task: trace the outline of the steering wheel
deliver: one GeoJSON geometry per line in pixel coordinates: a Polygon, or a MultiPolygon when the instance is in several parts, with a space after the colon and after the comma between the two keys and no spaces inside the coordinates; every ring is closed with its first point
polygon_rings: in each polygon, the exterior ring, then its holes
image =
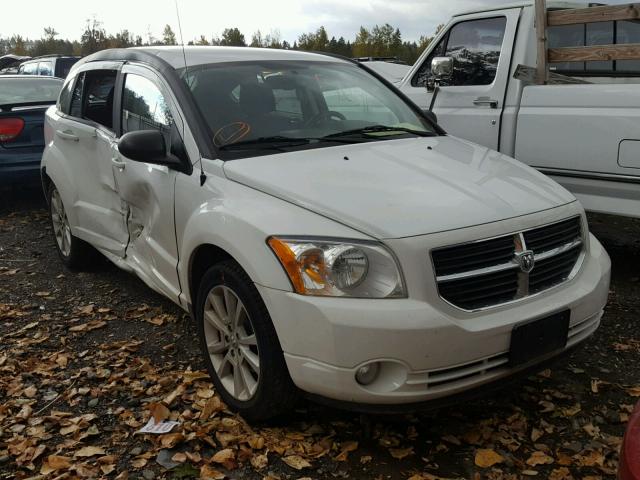
{"type": "Polygon", "coordinates": [[[336,118],[342,121],[346,120],[346,117],[342,113],[335,111],[325,111],[317,114],[312,117],[305,123],[304,127],[311,127],[315,126],[323,120],[326,119],[336,118]]]}

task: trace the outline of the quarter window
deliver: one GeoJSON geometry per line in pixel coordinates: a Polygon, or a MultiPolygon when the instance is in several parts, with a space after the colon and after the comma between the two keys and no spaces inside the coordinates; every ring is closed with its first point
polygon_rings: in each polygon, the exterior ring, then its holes
{"type": "Polygon", "coordinates": [[[495,79],[506,27],[506,17],[500,17],[492,18],[466,21],[455,24],[441,40],[424,62],[412,80],[412,85],[426,87],[432,79],[431,70],[431,64],[434,57],[441,56],[454,58],[454,72],[450,86],[490,85],[495,79]]]}

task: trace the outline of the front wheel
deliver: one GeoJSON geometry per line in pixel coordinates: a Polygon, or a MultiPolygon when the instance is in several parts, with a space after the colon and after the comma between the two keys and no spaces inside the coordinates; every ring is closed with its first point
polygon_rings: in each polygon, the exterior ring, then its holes
{"type": "Polygon", "coordinates": [[[85,269],[94,265],[97,258],[96,251],[87,243],[72,234],[66,211],[60,195],[56,187],[52,184],[48,191],[50,217],[55,238],[55,242],[58,254],[65,266],[71,269],[85,269]]]}
{"type": "Polygon", "coordinates": [[[249,420],[257,421],[270,419],[287,411],[294,405],[297,395],[297,390],[290,378],[279,342],[269,314],[257,290],[246,273],[233,261],[224,261],[210,268],[203,277],[198,293],[196,311],[196,321],[207,368],[217,390],[226,404],[249,420]]]}

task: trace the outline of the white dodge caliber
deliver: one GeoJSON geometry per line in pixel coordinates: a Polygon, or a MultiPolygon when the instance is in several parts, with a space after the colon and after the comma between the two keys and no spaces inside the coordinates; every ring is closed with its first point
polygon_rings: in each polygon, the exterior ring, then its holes
{"type": "Polygon", "coordinates": [[[590,235],[583,209],[567,191],[535,170],[489,149],[449,136],[401,94],[363,66],[344,59],[309,53],[263,49],[202,47],[169,47],[102,51],[86,58],[72,68],[57,104],[47,111],[42,175],[59,255],[68,268],[88,266],[96,250],[193,314],[211,379],[227,405],[251,419],[264,419],[287,411],[302,391],[317,399],[360,410],[394,410],[430,404],[501,383],[510,375],[530,369],[587,339],[598,328],[608,296],[610,260],[599,242],[590,235]]]}

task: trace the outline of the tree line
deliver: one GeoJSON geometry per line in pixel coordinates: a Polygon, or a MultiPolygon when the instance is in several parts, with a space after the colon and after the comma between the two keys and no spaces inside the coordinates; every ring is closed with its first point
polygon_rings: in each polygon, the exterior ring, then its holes
{"type": "MultiPolygon", "coordinates": [[[[351,57],[394,57],[411,65],[435,37],[422,35],[417,42],[403,40],[400,30],[388,24],[381,25],[376,25],[372,28],[361,27],[352,40],[330,36],[323,25],[313,32],[301,34],[293,44],[281,39],[280,33],[276,30],[266,34],[256,30],[248,39],[237,27],[226,28],[221,35],[211,38],[201,35],[197,38],[188,42],[189,45],[208,45],[271,48],[326,52],[351,57]]],[[[51,27],[45,28],[43,36],[35,41],[16,35],[6,38],[0,37],[0,55],[10,53],[35,57],[50,54],[75,55],[83,56],[108,48],[125,48],[134,46],[165,45],[178,45],[178,40],[170,25],[165,25],[161,37],[157,38],[150,33],[144,38],[127,30],[123,30],[114,34],[107,33],[101,22],[94,18],[87,20],[82,34],[79,40],[60,39],[57,31],[51,27]]],[[[440,25],[435,34],[444,26],[440,25]]]]}

